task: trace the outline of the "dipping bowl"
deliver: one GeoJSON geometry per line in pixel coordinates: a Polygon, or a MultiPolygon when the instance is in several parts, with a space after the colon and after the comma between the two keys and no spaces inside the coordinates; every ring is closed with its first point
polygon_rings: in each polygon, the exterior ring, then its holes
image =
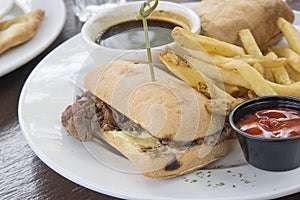
{"type": "Polygon", "coordinates": [[[271,171],[282,171],[291,170],[296,168],[300,166],[300,136],[289,137],[285,138],[266,138],[260,137],[246,133],[242,131],[238,128],[236,124],[243,118],[247,115],[252,114],[260,110],[275,108],[284,108],[289,109],[296,110],[300,111],[300,99],[292,97],[284,96],[266,96],[252,99],[244,102],[240,104],[232,110],[229,117],[229,121],[232,127],[237,134],[238,139],[244,155],[248,163],[260,169],[271,171]]]}
{"type": "MultiPolygon", "coordinates": [[[[131,2],[123,4],[113,8],[107,9],[99,13],[88,19],[88,20],[83,26],[81,32],[83,38],[86,43],[90,49],[99,49],[104,50],[109,48],[98,44],[95,42],[97,37],[98,37],[99,33],[104,32],[111,27],[123,23],[130,21],[136,20],[139,11],[142,3],[141,1],[137,2],[131,2]]],[[[170,2],[160,1],[157,7],[151,14],[147,19],[159,20],[169,22],[177,25],[192,32],[196,33],[200,33],[200,19],[198,15],[190,9],[180,4],[170,2]]],[[[161,46],[169,45],[170,44],[165,44],[161,46]]],[[[121,52],[126,50],[122,49],[121,52]]]]}

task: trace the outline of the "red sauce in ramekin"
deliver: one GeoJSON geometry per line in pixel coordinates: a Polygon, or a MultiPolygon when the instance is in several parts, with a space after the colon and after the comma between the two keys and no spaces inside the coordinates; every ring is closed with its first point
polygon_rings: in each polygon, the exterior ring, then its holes
{"type": "Polygon", "coordinates": [[[237,127],[242,131],[255,136],[267,138],[286,138],[300,135],[300,111],[290,109],[282,108],[272,108],[258,111],[253,114],[250,114],[246,116],[237,123],[237,127]]]}

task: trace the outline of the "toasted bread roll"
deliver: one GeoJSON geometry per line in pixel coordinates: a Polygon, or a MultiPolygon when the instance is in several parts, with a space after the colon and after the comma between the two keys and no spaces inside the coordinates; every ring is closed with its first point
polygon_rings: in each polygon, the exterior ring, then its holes
{"type": "Polygon", "coordinates": [[[208,101],[206,97],[183,82],[175,78],[162,70],[155,68],[156,79],[155,83],[150,80],[148,64],[137,62],[119,60],[105,67],[96,68],[87,74],[85,81],[85,87],[103,101],[131,119],[149,132],[153,136],[162,140],[168,141],[177,140],[175,141],[186,142],[196,140],[215,133],[223,128],[224,118],[212,115],[206,110],[204,104],[208,101]]]}
{"type": "Polygon", "coordinates": [[[156,82],[152,82],[150,78],[147,64],[136,61],[117,60],[111,63],[93,69],[85,76],[85,86],[88,90],[63,112],[61,120],[68,133],[81,141],[86,141],[94,137],[100,137],[119,151],[131,161],[144,176],[155,178],[165,178],[174,177],[203,167],[227,154],[229,140],[231,136],[231,128],[224,123],[224,116],[212,116],[204,107],[208,99],[180,80],[155,67],[156,82]]]}
{"type": "Polygon", "coordinates": [[[127,133],[108,132],[104,132],[104,139],[118,150],[130,160],[139,170],[144,176],[152,178],[168,178],[178,176],[192,171],[203,167],[225,156],[228,152],[228,146],[229,141],[224,134],[223,137],[220,137],[218,142],[215,144],[202,143],[197,145],[181,147],[160,146],[152,149],[144,150],[139,146],[137,142],[129,140],[123,135],[127,133]]]}
{"type": "Polygon", "coordinates": [[[277,28],[276,23],[279,17],[283,17],[290,22],[294,22],[294,14],[289,6],[283,0],[238,0],[202,0],[193,10],[199,15],[201,20],[202,34],[227,42],[238,45],[242,45],[238,36],[238,32],[243,29],[250,29],[258,45],[262,51],[265,51],[267,47],[272,45],[278,41],[282,36],[279,29],[277,28]]]}

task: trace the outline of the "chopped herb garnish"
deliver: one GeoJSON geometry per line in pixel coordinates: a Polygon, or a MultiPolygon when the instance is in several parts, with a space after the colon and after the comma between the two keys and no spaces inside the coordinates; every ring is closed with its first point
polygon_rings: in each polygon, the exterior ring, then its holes
{"type": "Polygon", "coordinates": [[[215,185],[218,186],[224,186],[226,184],[222,182],[219,183],[215,185]]]}
{"type": "MultiPolygon", "coordinates": [[[[213,175],[211,170],[207,171],[202,171],[198,170],[196,173],[198,179],[190,179],[186,177],[184,177],[182,178],[186,181],[185,182],[193,183],[201,181],[199,178],[203,178],[205,179],[212,176],[213,175]]],[[[231,174],[231,176],[235,177],[235,176],[240,178],[238,179],[242,182],[240,183],[249,184],[253,182],[248,180],[247,181],[248,177],[241,173],[234,173],[230,170],[226,170],[226,173],[231,174]]],[[[225,186],[225,182],[213,183],[212,184],[212,180],[207,180],[206,182],[206,186],[209,187],[216,188],[221,186],[225,186]]],[[[234,184],[233,183],[232,188],[236,188],[238,186],[234,184]]],[[[251,184],[252,187],[255,187],[253,186],[255,185],[251,184]]],[[[254,174],[254,177],[256,177],[256,174],[254,174]]],[[[254,180],[253,180],[254,182],[256,181],[254,180]]]]}
{"type": "Polygon", "coordinates": [[[204,172],[200,171],[195,174],[197,175],[202,174],[204,172]]]}

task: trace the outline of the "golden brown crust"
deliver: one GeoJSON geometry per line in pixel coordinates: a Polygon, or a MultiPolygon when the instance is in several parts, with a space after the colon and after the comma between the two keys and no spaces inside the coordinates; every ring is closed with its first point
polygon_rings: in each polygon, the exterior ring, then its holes
{"type": "Polygon", "coordinates": [[[119,60],[106,67],[102,66],[89,72],[85,79],[85,87],[96,96],[128,117],[148,131],[152,135],[158,138],[163,139],[185,142],[192,141],[215,133],[223,128],[223,117],[219,116],[214,116],[206,110],[204,105],[207,100],[205,96],[199,93],[183,82],[175,78],[163,71],[155,68],[156,82],[151,82],[149,72],[148,65],[144,63],[129,61],[119,60]]]}
{"type": "Polygon", "coordinates": [[[280,31],[277,27],[276,22],[279,17],[283,17],[290,22],[294,22],[294,14],[289,6],[281,0],[206,0],[202,0],[193,10],[200,16],[202,29],[205,34],[211,37],[234,44],[241,45],[240,41],[237,34],[239,30],[247,28],[250,29],[260,48],[264,51],[269,46],[277,42],[281,37],[280,31]]]}
{"type": "Polygon", "coordinates": [[[228,150],[228,146],[229,140],[225,140],[216,144],[215,146],[205,145],[204,144],[191,147],[188,147],[184,150],[179,151],[173,148],[169,149],[167,146],[158,148],[151,151],[141,151],[141,148],[134,143],[129,142],[120,137],[117,136],[111,132],[104,132],[103,137],[107,142],[113,146],[129,159],[139,170],[145,176],[152,178],[169,178],[181,175],[201,168],[223,157],[227,154],[228,150]]]}
{"type": "Polygon", "coordinates": [[[42,20],[44,15],[44,11],[40,9],[31,12],[20,16],[13,19],[4,21],[0,23],[0,54],[15,46],[19,45],[29,40],[36,35],[38,29],[42,20]]]}
{"type": "Polygon", "coordinates": [[[84,84],[87,89],[102,100],[140,125],[149,132],[153,136],[143,134],[138,136],[132,136],[122,132],[114,131],[106,131],[97,134],[118,150],[132,162],[144,176],[155,178],[168,178],[178,176],[200,168],[224,156],[228,151],[228,145],[227,136],[222,135],[218,135],[217,131],[221,130],[223,126],[222,120],[214,118],[207,111],[204,106],[207,98],[193,89],[185,83],[163,71],[155,68],[156,82],[150,80],[148,65],[137,61],[118,60],[111,63],[93,69],[86,75],[84,84]],[[166,139],[166,138],[173,141],[168,143],[161,143],[159,139],[166,139]]]}
{"type": "Polygon", "coordinates": [[[182,175],[193,171],[197,169],[200,169],[217,160],[223,157],[227,154],[228,150],[228,140],[227,140],[220,143],[213,147],[205,146],[197,146],[187,150],[187,151],[182,154],[181,153],[178,157],[174,155],[174,157],[177,160],[173,159],[171,164],[172,164],[179,167],[177,169],[171,170],[164,167],[160,169],[143,173],[145,177],[146,176],[152,178],[169,178],[182,175]],[[203,157],[199,156],[201,149],[205,149],[206,147],[209,151],[209,153],[203,157]]]}

